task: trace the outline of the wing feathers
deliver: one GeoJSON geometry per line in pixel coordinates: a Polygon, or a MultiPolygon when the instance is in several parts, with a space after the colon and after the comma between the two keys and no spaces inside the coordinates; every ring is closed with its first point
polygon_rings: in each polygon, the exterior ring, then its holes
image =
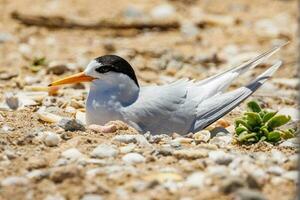
{"type": "Polygon", "coordinates": [[[244,100],[250,96],[254,92],[280,67],[282,63],[281,61],[277,61],[276,63],[263,73],[257,77],[254,81],[244,87],[239,88],[233,91],[222,94],[211,98],[206,100],[198,106],[198,111],[197,116],[199,117],[194,126],[194,131],[200,130],[206,127],[225,115],[237,106],[244,100]]]}

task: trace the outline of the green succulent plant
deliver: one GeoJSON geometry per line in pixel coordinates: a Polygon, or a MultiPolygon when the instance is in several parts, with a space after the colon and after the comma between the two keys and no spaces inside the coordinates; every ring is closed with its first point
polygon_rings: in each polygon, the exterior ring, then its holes
{"type": "Polygon", "coordinates": [[[277,115],[277,111],[271,111],[261,108],[259,104],[255,101],[251,101],[247,103],[247,112],[244,113],[242,117],[235,120],[235,135],[238,141],[244,143],[255,143],[259,141],[265,141],[275,143],[282,139],[286,139],[294,137],[296,132],[294,129],[281,130],[277,128],[287,123],[291,120],[291,117],[287,115],[277,115]]]}

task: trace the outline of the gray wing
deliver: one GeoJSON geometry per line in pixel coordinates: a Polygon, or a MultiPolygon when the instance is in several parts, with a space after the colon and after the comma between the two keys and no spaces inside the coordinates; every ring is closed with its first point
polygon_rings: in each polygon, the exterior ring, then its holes
{"type": "Polygon", "coordinates": [[[197,102],[191,101],[187,101],[187,95],[188,89],[193,82],[186,80],[182,79],[170,84],[165,85],[161,86],[156,86],[142,87],[138,98],[136,102],[129,106],[123,109],[122,114],[125,120],[133,126],[142,132],[149,131],[153,134],[171,133],[172,132],[185,133],[189,131],[193,124],[196,115],[195,115],[197,104],[197,102]]]}
{"type": "Polygon", "coordinates": [[[267,70],[256,78],[256,79],[244,87],[242,87],[232,91],[214,96],[200,103],[197,109],[197,119],[194,125],[193,132],[200,130],[208,126],[217,120],[225,115],[237,106],[246,99],[254,92],[269,78],[275,73],[282,63],[281,61],[278,61],[267,70]]]}

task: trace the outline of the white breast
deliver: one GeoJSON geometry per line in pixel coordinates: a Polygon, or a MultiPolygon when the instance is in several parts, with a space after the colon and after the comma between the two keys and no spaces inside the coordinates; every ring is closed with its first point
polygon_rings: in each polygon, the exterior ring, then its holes
{"type": "Polygon", "coordinates": [[[121,109],[125,107],[132,104],[138,98],[139,92],[139,87],[126,75],[119,73],[112,72],[104,73],[102,78],[94,80],[91,85],[90,91],[87,99],[86,106],[86,116],[87,124],[97,124],[102,125],[110,121],[115,120],[121,120],[126,122],[122,115],[121,109]]]}

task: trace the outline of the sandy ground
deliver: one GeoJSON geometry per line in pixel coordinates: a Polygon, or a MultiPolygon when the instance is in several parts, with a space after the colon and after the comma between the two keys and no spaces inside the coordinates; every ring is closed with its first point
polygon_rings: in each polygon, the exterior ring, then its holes
{"type": "MultiPolygon", "coordinates": [[[[75,117],[76,113],[82,114],[88,88],[87,84],[67,86],[59,90],[57,96],[49,96],[45,88],[52,80],[81,71],[91,59],[104,54],[117,54],[127,59],[134,67],[141,85],[162,84],[185,77],[199,80],[238,64],[253,57],[277,44],[289,41],[271,60],[253,70],[234,83],[231,89],[246,84],[276,59],[281,59],[284,63],[272,79],[252,97],[260,101],[265,107],[284,111],[296,118],[298,84],[297,79],[297,22],[298,12],[296,0],[237,0],[233,1],[209,0],[130,1],[64,0],[30,0],[16,1],[0,0],[0,99],[3,103],[10,92],[18,97],[20,104],[27,104],[15,110],[8,109],[4,102],[0,108],[0,199],[180,199],[251,199],[246,194],[258,195],[255,199],[296,199],[297,161],[297,148],[263,143],[248,146],[229,143],[224,144],[212,139],[199,144],[193,136],[179,137],[176,133],[170,136],[146,137],[147,144],[135,140],[124,142],[116,141],[116,137],[120,135],[132,134],[136,136],[136,131],[118,121],[117,130],[112,133],[99,133],[90,130],[80,131],[66,131],[58,126],[56,122],[48,123],[40,119],[37,111],[42,109],[61,117],[75,117]],[[56,16],[82,24],[93,23],[103,19],[113,22],[137,21],[143,24],[148,18],[166,22],[170,21],[179,23],[180,27],[166,30],[152,29],[112,29],[50,28],[42,26],[28,26],[13,18],[11,13],[15,11],[25,15],[51,17],[56,16]],[[115,156],[102,157],[92,156],[93,149],[102,144],[107,144],[118,152],[115,156]],[[61,140],[58,145],[51,147],[45,144],[44,135],[46,131],[55,132],[61,140]],[[140,162],[128,164],[123,158],[130,152],[138,153],[145,159],[140,162]],[[231,162],[222,165],[211,156],[209,152],[224,152],[231,162]],[[45,57],[47,64],[35,70],[32,66],[33,59],[45,57]],[[167,12],[162,14],[157,11],[157,7],[167,4],[167,12]],[[197,156],[187,156],[185,151],[191,151],[197,156]],[[58,66],[61,71],[57,73],[52,69],[58,66]],[[71,149],[75,150],[68,155],[64,152],[71,149]],[[229,189],[228,182],[232,184],[233,190],[229,189]]],[[[246,108],[244,103],[223,118],[231,124],[227,129],[231,134],[234,119],[246,108]]],[[[219,125],[213,124],[210,129],[219,125]]]]}

